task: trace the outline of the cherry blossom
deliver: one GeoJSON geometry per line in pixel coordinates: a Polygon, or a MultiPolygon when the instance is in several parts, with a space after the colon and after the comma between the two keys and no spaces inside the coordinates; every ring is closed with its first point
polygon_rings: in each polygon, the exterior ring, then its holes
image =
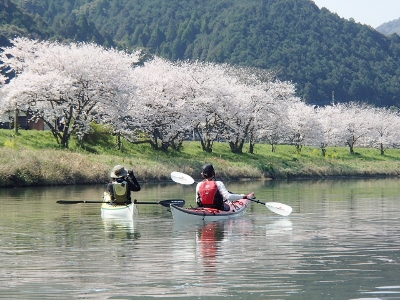
{"type": "Polygon", "coordinates": [[[29,40],[25,38],[17,38],[12,41],[13,46],[5,49],[1,56],[4,63],[3,68],[8,67],[15,71],[16,76],[2,88],[2,98],[1,113],[15,107],[32,115],[32,120],[43,119],[52,132],[58,143],[64,147],[68,147],[68,143],[71,133],[81,137],[88,132],[90,123],[95,116],[108,114],[118,102],[122,95],[130,95],[134,93],[132,66],[139,58],[139,53],[129,54],[111,49],[107,50],[97,45],[81,43],[65,45],[43,41],[29,40]]]}

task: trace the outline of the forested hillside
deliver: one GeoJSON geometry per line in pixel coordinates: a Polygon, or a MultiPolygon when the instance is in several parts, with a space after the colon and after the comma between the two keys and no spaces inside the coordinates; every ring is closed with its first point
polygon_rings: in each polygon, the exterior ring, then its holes
{"type": "MultiPolygon", "coordinates": [[[[112,38],[103,36],[97,29],[93,22],[88,23],[85,14],[78,14],[72,13],[69,9],[65,14],[56,9],[51,16],[51,21],[46,17],[50,12],[39,9],[44,7],[37,1],[22,1],[0,0],[0,47],[7,46],[10,39],[16,36],[22,36],[34,39],[43,39],[69,41],[91,41],[106,46],[115,46],[112,38]],[[19,3],[18,7],[15,3],[19,3]]],[[[61,6],[68,4],[68,2],[59,1],[61,6]]],[[[49,9],[56,6],[49,4],[49,9]]]]}
{"type": "Polygon", "coordinates": [[[393,20],[385,23],[376,28],[376,30],[386,35],[390,35],[396,33],[394,34],[400,35],[400,17],[399,19],[393,20]]]}
{"type": "Polygon", "coordinates": [[[18,8],[12,1],[8,0],[0,0],[0,47],[4,46],[9,45],[9,39],[15,36],[23,36],[33,38],[49,38],[47,26],[40,16],[35,17],[27,12],[18,8]]]}
{"type": "Polygon", "coordinates": [[[333,95],[335,102],[364,101],[380,106],[400,106],[400,39],[398,35],[386,36],[370,27],[343,19],[325,9],[320,9],[310,0],[146,0],[15,0],[23,10],[27,11],[35,18],[41,17],[48,26],[53,38],[82,41],[93,41],[106,46],[114,45],[127,50],[145,48],[151,53],[170,59],[188,59],[236,64],[276,70],[278,77],[296,83],[297,92],[307,103],[318,104],[331,103],[333,95]]]}

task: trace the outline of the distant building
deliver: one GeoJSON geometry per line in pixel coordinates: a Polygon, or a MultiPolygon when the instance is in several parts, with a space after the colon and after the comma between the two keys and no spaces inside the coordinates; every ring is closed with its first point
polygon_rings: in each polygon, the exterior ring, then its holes
{"type": "MultiPolygon", "coordinates": [[[[29,120],[30,116],[28,116],[23,112],[19,112],[18,119],[19,128],[27,130],[31,129],[32,130],[47,130],[49,129],[45,124],[42,119],[40,119],[35,122],[29,120]]],[[[1,117],[0,124],[0,128],[5,129],[13,129],[14,127],[14,114],[10,112],[9,114],[5,114],[1,117]]]]}

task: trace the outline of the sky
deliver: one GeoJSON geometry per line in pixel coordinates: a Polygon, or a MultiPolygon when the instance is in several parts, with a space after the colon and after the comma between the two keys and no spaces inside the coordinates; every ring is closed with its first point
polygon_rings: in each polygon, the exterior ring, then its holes
{"type": "Polygon", "coordinates": [[[337,13],[341,17],[347,19],[353,18],[355,22],[368,25],[375,28],[387,22],[400,18],[400,0],[313,0],[316,5],[320,8],[324,7],[333,13],[337,13]]]}

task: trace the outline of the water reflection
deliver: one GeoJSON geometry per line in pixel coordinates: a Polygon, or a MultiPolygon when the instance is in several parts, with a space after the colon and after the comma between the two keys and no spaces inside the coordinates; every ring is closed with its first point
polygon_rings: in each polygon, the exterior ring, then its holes
{"type": "Polygon", "coordinates": [[[221,241],[223,241],[224,237],[224,230],[225,222],[212,222],[198,228],[198,239],[201,257],[201,260],[203,267],[205,273],[209,273],[209,275],[215,279],[216,267],[217,256],[220,249],[219,249],[221,241]]]}
{"type": "Polygon", "coordinates": [[[265,224],[266,232],[266,236],[274,236],[279,235],[279,236],[283,235],[292,234],[293,227],[291,222],[290,219],[286,218],[281,218],[276,220],[269,224],[265,224]]]}
{"type": "Polygon", "coordinates": [[[247,243],[252,233],[252,224],[249,218],[244,217],[239,219],[232,219],[224,221],[212,222],[207,222],[200,224],[173,224],[173,247],[172,260],[180,263],[173,268],[173,276],[182,289],[177,295],[180,297],[187,295],[202,297],[212,297],[225,296],[231,286],[224,283],[228,277],[234,280],[238,274],[233,273],[225,268],[230,266],[234,267],[239,262],[243,262],[249,259],[245,249],[247,243]],[[235,258],[236,254],[240,256],[240,260],[235,258]]]}
{"type": "Polygon", "coordinates": [[[136,221],[132,218],[110,218],[102,217],[104,228],[104,232],[106,237],[111,240],[116,239],[136,239],[140,238],[140,234],[136,228],[136,221]]]}

